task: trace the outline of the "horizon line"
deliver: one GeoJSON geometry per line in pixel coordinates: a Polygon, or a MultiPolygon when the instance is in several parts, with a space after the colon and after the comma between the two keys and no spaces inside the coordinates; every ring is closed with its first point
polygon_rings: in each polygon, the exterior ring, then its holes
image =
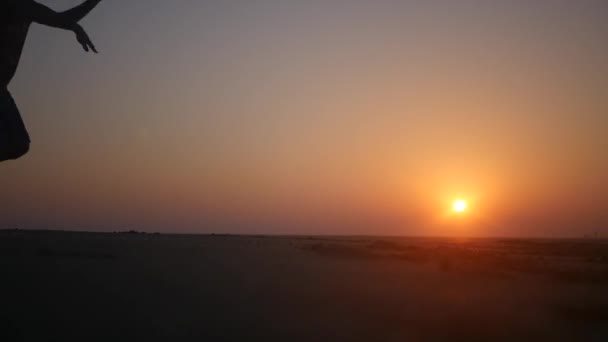
{"type": "Polygon", "coordinates": [[[232,233],[228,232],[224,233],[212,232],[203,233],[176,232],[171,233],[154,231],[125,230],[109,231],[81,230],[15,228],[0,228],[0,233],[11,232],[46,233],[63,233],[86,234],[105,234],[109,235],[116,234],[147,235],[186,236],[222,236],[245,237],[324,237],[345,238],[349,237],[362,238],[410,238],[433,239],[534,239],[557,240],[586,240],[597,241],[608,240],[608,237],[604,237],[599,234],[586,235],[578,237],[558,236],[489,236],[437,235],[422,235],[366,234],[328,234],[324,233],[308,234],[289,234],[267,233],[232,233]]]}

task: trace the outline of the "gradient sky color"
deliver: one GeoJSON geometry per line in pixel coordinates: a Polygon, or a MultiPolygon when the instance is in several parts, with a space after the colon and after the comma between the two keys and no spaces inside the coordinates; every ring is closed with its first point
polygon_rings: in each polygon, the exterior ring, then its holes
{"type": "MultiPolygon", "coordinates": [[[[234,233],[525,236],[582,236],[593,232],[608,233],[608,1],[490,1],[228,0],[224,1],[106,0],[83,22],[101,54],[85,55],[70,33],[33,25],[16,78],[10,89],[28,125],[33,142],[31,153],[25,159],[0,165],[0,227],[114,231],[128,229],[169,232],[229,232],[234,233]],[[456,198],[468,199],[468,214],[456,218],[447,213],[456,198]]],[[[78,0],[40,1],[58,10],[78,4],[78,0]]]]}

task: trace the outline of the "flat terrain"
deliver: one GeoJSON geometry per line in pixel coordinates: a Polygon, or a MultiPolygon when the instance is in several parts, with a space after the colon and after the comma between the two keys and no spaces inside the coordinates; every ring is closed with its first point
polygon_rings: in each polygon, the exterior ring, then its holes
{"type": "Polygon", "coordinates": [[[212,235],[188,236],[125,233],[107,234],[50,232],[0,231],[0,341],[252,341],[407,341],[446,340],[488,341],[507,340],[569,340],[608,341],[608,241],[595,240],[470,239],[345,237],[280,237],[212,235]]]}

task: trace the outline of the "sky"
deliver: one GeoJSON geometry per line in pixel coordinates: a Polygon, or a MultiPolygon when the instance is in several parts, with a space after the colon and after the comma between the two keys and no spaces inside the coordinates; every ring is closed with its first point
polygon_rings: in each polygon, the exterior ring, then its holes
{"type": "MultiPolygon", "coordinates": [[[[608,43],[608,2],[601,0],[490,1],[316,0],[228,0],[222,1],[106,0],[82,22],[101,53],[85,55],[71,33],[32,25],[18,72],[10,87],[33,139],[30,153],[21,160],[0,164],[0,228],[53,229],[109,231],[128,230],[192,233],[422,235],[579,237],[597,232],[608,236],[608,43]],[[455,215],[449,207],[456,198],[468,201],[467,213],[455,215]]],[[[79,3],[73,0],[39,1],[61,11],[79,3]]]]}

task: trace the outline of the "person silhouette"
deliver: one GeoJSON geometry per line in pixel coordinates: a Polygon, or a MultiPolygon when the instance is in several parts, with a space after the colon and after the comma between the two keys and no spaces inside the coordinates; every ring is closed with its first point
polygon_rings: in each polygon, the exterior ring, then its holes
{"type": "Polygon", "coordinates": [[[8,89],[8,85],[16,72],[28,31],[31,22],[74,32],[77,40],[86,52],[92,51],[98,53],[85,30],[77,23],[101,2],[101,0],[88,0],[73,8],[62,12],[57,12],[32,0],[0,0],[0,162],[20,158],[29,151],[30,143],[30,138],[17,107],[8,89]]]}

